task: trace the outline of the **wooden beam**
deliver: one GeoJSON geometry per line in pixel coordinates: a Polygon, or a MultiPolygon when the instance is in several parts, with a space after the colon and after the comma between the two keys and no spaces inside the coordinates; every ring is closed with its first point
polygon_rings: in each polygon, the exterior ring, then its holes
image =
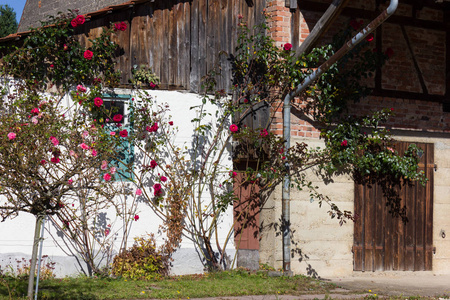
{"type": "Polygon", "coordinates": [[[327,31],[329,27],[340,14],[342,10],[347,4],[350,0],[334,0],[316,24],[311,32],[305,40],[297,50],[295,55],[298,57],[304,53],[309,53],[313,48],[316,43],[323,35],[327,31]]]}
{"type": "MultiPolygon", "coordinates": [[[[444,31],[445,27],[443,22],[417,19],[413,17],[401,16],[397,15],[393,15],[385,22],[387,23],[420,27],[427,29],[439,30],[444,31]]],[[[378,16],[378,11],[371,11],[355,8],[345,7],[340,15],[351,17],[358,16],[358,18],[369,19],[373,19],[378,16]]],[[[321,12],[325,11],[328,7],[328,5],[324,3],[319,3],[309,0],[303,0],[299,2],[299,9],[302,10],[317,12],[321,12]]]]}

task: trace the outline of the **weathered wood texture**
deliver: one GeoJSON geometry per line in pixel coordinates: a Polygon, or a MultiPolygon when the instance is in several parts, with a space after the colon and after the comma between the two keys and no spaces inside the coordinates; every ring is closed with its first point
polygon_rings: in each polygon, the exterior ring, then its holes
{"type": "MultiPolygon", "coordinates": [[[[201,79],[211,70],[217,67],[221,74],[217,76],[218,88],[230,91],[231,83],[231,67],[229,57],[236,47],[238,16],[242,15],[250,27],[264,21],[262,12],[265,7],[265,0],[254,1],[250,5],[244,0],[158,0],[154,2],[141,3],[101,17],[86,24],[89,29],[89,39],[99,34],[99,28],[107,25],[111,22],[125,22],[129,25],[125,32],[118,32],[116,41],[121,47],[122,54],[118,62],[118,68],[123,74],[121,85],[128,84],[133,66],[147,65],[161,78],[160,89],[182,89],[197,92],[201,90],[201,79]]],[[[81,39],[88,45],[88,36],[81,34],[81,39]]]]}
{"type": "Polygon", "coordinates": [[[234,179],[234,188],[237,199],[234,204],[234,234],[235,232],[234,241],[238,249],[244,249],[259,250],[259,238],[260,234],[259,230],[260,220],[259,222],[260,201],[259,197],[255,197],[259,191],[258,185],[249,183],[245,183],[246,179],[246,174],[243,172],[238,172],[234,179]]]}
{"type": "MultiPolygon", "coordinates": [[[[384,22],[376,32],[376,38],[373,45],[374,49],[385,49],[389,47],[394,47],[398,53],[402,50],[402,54],[397,53],[397,62],[387,62],[395,70],[399,70],[398,65],[408,66],[412,75],[407,77],[403,76],[404,72],[397,77],[406,79],[404,84],[400,80],[394,81],[395,88],[385,82],[391,79],[392,70],[386,67],[383,75],[379,69],[375,78],[373,96],[377,96],[450,103],[448,92],[450,83],[448,79],[449,69],[449,63],[444,50],[437,53],[426,49],[446,48],[443,42],[439,47],[426,45],[426,38],[418,41],[417,32],[423,32],[430,37],[434,35],[439,36],[441,40],[450,39],[450,18],[448,13],[444,14],[444,18],[423,18],[419,17],[420,10],[415,6],[413,1],[401,1],[404,6],[410,8],[410,12],[406,14],[396,13],[384,22]],[[436,58],[447,63],[447,69],[431,62],[424,62],[420,53],[427,53],[428,57],[436,58]],[[447,84],[447,95],[444,95],[443,87],[447,84]],[[429,70],[430,68],[437,68],[438,72],[429,70]],[[439,77],[435,76],[439,71],[439,77]],[[402,60],[398,59],[401,54],[402,60]],[[447,76],[447,80],[443,79],[447,76]]],[[[317,30],[321,33],[314,36],[316,39],[322,36],[319,41],[315,40],[312,44],[302,44],[301,48],[314,46],[330,42],[330,36],[335,33],[337,28],[344,28],[352,18],[362,19],[367,23],[372,20],[380,14],[380,6],[372,10],[359,8],[352,6],[356,1],[350,1],[331,25],[325,24],[318,20],[318,16],[326,17],[326,11],[332,12],[334,6],[329,3],[340,2],[336,0],[322,1],[302,0],[297,2],[299,10],[292,13],[292,26],[296,26],[301,20],[313,34],[317,30]],[[316,23],[325,30],[313,29],[316,23]]],[[[291,34],[291,43],[296,46],[299,40],[302,40],[302,31],[292,27],[291,34]]],[[[428,11],[439,13],[444,8],[431,1],[425,1],[428,11]]]]}
{"type": "MultiPolygon", "coordinates": [[[[419,168],[424,171],[429,180],[425,187],[417,183],[404,186],[400,191],[402,206],[406,204],[406,211],[408,222],[403,223],[400,217],[393,217],[385,203],[380,186],[355,185],[355,214],[359,216],[354,225],[354,271],[425,271],[432,270],[432,256],[433,246],[432,242],[433,206],[433,191],[434,151],[433,144],[417,143],[418,147],[424,151],[419,163],[419,168]]],[[[394,147],[400,152],[405,151],[410,143],[399,143],[394,147]]]]}

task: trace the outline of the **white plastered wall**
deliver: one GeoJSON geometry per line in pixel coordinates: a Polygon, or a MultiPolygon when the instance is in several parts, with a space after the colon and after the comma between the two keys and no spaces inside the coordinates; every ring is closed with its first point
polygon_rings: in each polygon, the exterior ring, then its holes
{"type": "MultiPolygon", "coordinates": [[[[35,219],[31,214],[21,213],[17,218],[0,223],[0,266],[4,269],[9,265],[16,266],[15,259],[30,258],[33,239],[35,219]]],[[[175,125],[179,130],[176,139],[177,143],[190,146],[194,125],[190,122],[196,113],[189,108],[201,104],[201,98],[196,94],[171,91],[148,91],[160,103],[167,103],[170,108],[170,114],[175,125]]],[[[57,232],[51,224],[47,221],[43,251],[43,255],[48,255],[55,264],[55,272],[58,276],[77,275],[80,271],[79,265],[74,257],[67,256],[67,251],[58,247],[56,242],[51,238],[50,233],[57,238],[57,232]]],[[[174,255],[172,273],[179,274],[202,273],[204,268],[201,262],[201,258],[193,243],[184,237],[180,248],[174,255]]],[[[133,222],[128,240],[128,245],[133,245],[133,237],[142,236],[148,233],[154,233],[158,243],[162,243],[164,236],[158,233],[158,229],[161,222],[153,212],[149,206],[144,203],[140,203],[137,210],[139,221],[133,222]]],[[[220,223],[219,234],[219,243],[223,243],[233,223],[232,206],[223,215],[220,223]]],[[[120,220],[115,215],[115,211],[109,210],[108,215],[110,223],[120,229],[120,220]]],[[[227,253],[232,259],[235,253],[233,238],[227,245],[227,253]]],[[[228,169],[232,168],[231,156],[227,154],[222,163],[228,169]]],[[[121,231],[118,229],[118,237],[115,249],[119,249],[121,231]]],[[[116,94],[130,94],[130,90],[116,90],[116,94]]],[[[207,107],[213,115],[215,111],[213,106],[207,107]]],[[[110,232],[115,232],[114,227],[110,232]]],[[[59,237],[58,242],[62,244],[59,237]]],[[[216,241],[212,241],[214,246],[216,241]]]]}

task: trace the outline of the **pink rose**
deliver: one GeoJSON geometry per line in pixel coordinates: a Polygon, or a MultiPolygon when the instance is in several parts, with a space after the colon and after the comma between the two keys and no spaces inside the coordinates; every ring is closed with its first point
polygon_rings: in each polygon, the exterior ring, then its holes
{"type": "Polygon", "coordinates": [[[16,138],[16,134],[13,132],[11,132],[7,134],[7,136],[9,139],[10,140],[14,140],[16,138]]]}
{"type": "Polygon", "coordinates": [[[111,175],[109,173],[105,173],[107,174],[104,174],[103,179],[106,181],[110,181],[111,179],[111,175]]]}
{"type": "Polygon", "coordinates": [[[269,134],[268,133],[266,129],[264,129],[260,131],[260,136],[265,137],[269,134]]]}
{"type": "Polygon", "coordinates": [[[136,195],[139,195],[137,196],[142,195],[142,190],[141,189],[137,189],[136,191],[136,195]]]}
{"type": "Polygon", "coordinates": [[[63,46],[63,50],[66,51],[68,50],[68,47],[65,43],[63,46]]]}
{"type": "Polygon", "coordinates": [[[105,160],[103,160],[101,165],[101,169],[104,170],[106,170],[108,165],[108,162],[105,160]]]}
{"type": "Polygon", "coordinates": [[[73,180],[71,179],[70,180],[69,178],[68,183],[70,186],[73,182],[73,180]]]}
{"type": "Polygon", "coordinates": [[[167,180],[168,179],[164,176],[161,176],[160,179],[162,182],[166,182],[167,180]]]}
{"type": "Polygon", "coordinates": [[[109,133],[111,134],[109,135],[113,136],[117,133],[113,131],[109,133]]]}
{"type": "Polygon", "coordinates": [[[105,236],[108,236],[110,232],[110,229],[106,228],[108,229],[105,229],[105,236]]]}
{"type": "Polygon", "coordinates": [[[60,159],[57,157],[52,157],[51,160],[51,162],[56,164],[60,162],[60,159]]]}
{"type": "Polygon", "coordinates": [[[120,130],[119,135],[122,137],[128,137],[128,131],[125,129],[121,131],[120,130]]]}
{"type": "Polygon", "coordinates": [[[83,86],[81,85],[77,85],[77,91],[81,92],[82,93],[86,92],[87,89],[83,86]]]}
{"type": "Polygon", "coordinates": [[[34,125],[38,124],[38,119],[36,116],[31,119],[31,120],[34,125]]]}
{"type": "Polygon", "coordinates": [[[115,174],[117,170],[116,167],[111,167],[110,169],[110,173],[113,174],[115,174]]]}
{"type": "Polygon", "coordinates": [[[283,47],[284,50],[286,51],[290,51],[292,48],[292,44],[288,43],[286,43],[283,47]]]}
{"type": "Polygon", "coordinates": [[[149,85],[151,89],[152,88],[155,88],[156,86],[156,84],[152,82],[151,81],[149,85]]]}
{"type": "Polygon", "coordinates": [[[230,131],[234,133],[238,131],[238,126],[234,124],[232,124],[232,126],[231,124],[229,128],[230,130],[230,131]]]}
{"type": "Polygon", "coordinates": [[[82,143],[78,146],[80,147],[84,150],[86,150],[90,148],[89,146],[84,143],[82,143]]]}
{"type": "Polygon", "coordinates": [[[49,138],[51,142],[52,142],[54,146],[57,146],[59,143],[59,141],[56,137],[52,136],[49,138]]]}
{"type": "Polygon", "coordinates": [[[96,97],[95,99],[94,97],[94,102],[95,106],[99,107],[103,105],[103,101],[100,97],[96,97]]]}
{"type": "Polygon", "coordinates": [[[38,108],[33,108],[31,111],[32,114],[39,114],[39,112],[40,112],[38,108]]]}
{"type": "Polygon", "coordinates": [[[139,220],[139,215],[135,215],[134,218],[135,221],[139,220]]]}
{"type": "Polygon", "coordinates": [[[233,179],[234,178],[237,176],[237,173],[234,171],[230,171],[230,175],[233,179]]]}
{"type": "Polygon", "coordinates": [[[84,58],[88,60],[91,60],[93,57],[93,52],[89,50],[86,50],[84,53],[84,58]]]}
{"type": "Polygon", "coordinates": [[[94,149],[92,149],[91,153],[93,157],[97,156],[98,152],[94,149]]]}

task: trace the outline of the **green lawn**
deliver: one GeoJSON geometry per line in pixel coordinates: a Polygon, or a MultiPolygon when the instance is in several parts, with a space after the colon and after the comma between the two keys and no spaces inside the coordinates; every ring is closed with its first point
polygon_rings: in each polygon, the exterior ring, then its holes
{"type": "MultiPolygon", "coordinates": [[[[56,299],[60,300],[71,299],[140,299],[150,298],[173,299],[184,299],[204,297],[248,295],[269,294],[286,294],[295,295],[313,293],[325,293],[336,287],[332,284],[316,280],[305,276],[283,277],[270,277],[265,273],[250,274],[245,271],[228,271],[211,274],[170,277],[160,281],[136,281],[120,278],[116,279],[110,278],[89,278],[83,277],[45,280],[39,283],[39,299],[56,299]]],[[[0,284],[0,299],[10,299],[8,290],[13,294],[12,299],[22,299],[26,293],[27,281],[4,276],[0,284]]]]}

